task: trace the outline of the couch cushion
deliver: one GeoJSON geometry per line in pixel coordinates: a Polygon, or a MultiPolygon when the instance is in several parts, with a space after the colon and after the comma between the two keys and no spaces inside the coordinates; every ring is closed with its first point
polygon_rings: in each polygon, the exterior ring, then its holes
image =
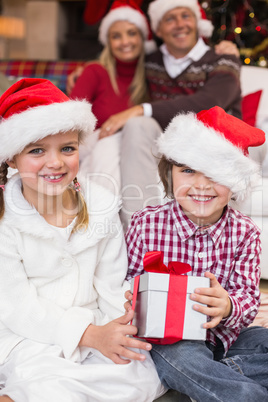
{"type": "Polygon", "coordinates": [[[244,122],[255,127],[258,109],[259,104],[262,92],[262,90],[260,90],[253,93],[247,95],[242,98],[242,102],[241,106],[242,112],[242,118],[244,122]]]}

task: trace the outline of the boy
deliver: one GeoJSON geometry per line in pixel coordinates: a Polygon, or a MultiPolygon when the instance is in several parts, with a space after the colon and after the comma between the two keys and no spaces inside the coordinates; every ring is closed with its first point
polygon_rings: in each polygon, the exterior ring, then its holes
{"type": "Polygon", "coordinates": [[[204,314],[204,326],[207,330],[206,342],[184,340],[171,345],[154,345],[151,353],[157,368],[160,378],[165,386],[186,394],[198,401],[268,401],[268,330],[260,327],[247,328],[252,322],[259,306],[260,250],[259,230],[250,218],[231,208],[228,204],[231,199],[237,201],[244,198],[257,179],[259,168],[256,163],[248,158],[248,147],[261,145],[265,140],[263,132],[228,114],[218,106],[197,114],[179,115],[173,119],[158,141],[159,151],[162,156],[159,166],[159,172],[167,195],[175,199],[165,205],[157,207],[148,207],[134,215],[126,235],[129,262],[128,279],[143,272],[142,260],[146,251],[162,251],[164,255],[164,264],[175,260],[191,264],[193,275],[210,277],[211,288],[197,288],[190,298],[204,305],[195,305],[194,308],[204,314]],[[211,319],[206,323],[205,315],[211,319]]]}

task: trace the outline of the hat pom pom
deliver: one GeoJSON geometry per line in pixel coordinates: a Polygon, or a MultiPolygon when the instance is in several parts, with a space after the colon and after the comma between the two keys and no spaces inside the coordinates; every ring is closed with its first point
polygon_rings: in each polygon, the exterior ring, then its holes
{"type": "Polygon", "coordinates": [[[157,45],[155,41],[153,40],[148,40],[144,42],[144,46],[145,52],[146,54],[150,54],[157,50],[157,45]]]}
{"type": "Polygon", "coordinates": [[[207,37],[205,38],[210,38],[212,35],[214,28],[212,23],[210,20],[206,20],[202,19],[203,20],[198,21],[198,29],[200,36],[207,37]]]}

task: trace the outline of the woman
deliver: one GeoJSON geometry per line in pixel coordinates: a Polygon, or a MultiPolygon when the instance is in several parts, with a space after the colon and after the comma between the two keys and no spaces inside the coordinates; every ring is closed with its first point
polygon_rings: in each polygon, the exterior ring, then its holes
{"type": "MultiPolygon", "coordinates": [[[[71,98],[87,99],[92,105],[92,109],[98,121],[97,128],[101,127],[104,122],[112,115],[120,112],[134,105],[146,101],[147,95],[144,67],[144,54],[155,48],[155,43],[150,40],[151,32],[145,15],[132,0],[127,1],[114,1],[112,8],[101,22],[99,33],[99,40],[105,46],[98,61],[89,63],[82,72],[70,94],[71,98]]],[[[82,150],[81,171],[85,173],[94,173],[93,178],[109,187],[116,192],[120,183],[118,170],[119,160],[119,149],[120,133],[108,139],[104,143],[97,140],[109,135],[109,127],[99,136],[98,130],[82,150]],[[102,172],[100,177],[96,172],[102,172]]]]}

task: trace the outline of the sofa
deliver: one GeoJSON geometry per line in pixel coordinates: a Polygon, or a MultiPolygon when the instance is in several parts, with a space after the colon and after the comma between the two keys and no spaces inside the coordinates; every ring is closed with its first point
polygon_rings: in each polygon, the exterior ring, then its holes
{"type": "MultiPolygon", "coordinates": [[[[268,68],[248,66],[242,66],[241,72],[242,104],[243,119],[249,123],[255,125],[264,130],[268,134],[268,68]]],[[[250,156],[252,157],[262,165],[262,178],[256,189],[252,192],[247,200],[239,205],[240,210],[250,216],[258,225],[262,231],[261,235],[263,247],[261,266],[262,274],[262,279],[268,279],[268,155],[266,144],[260,147],[250,149],[250,156]]],[[[0,60],[0,73],[7,77],[9,82],[11,83],[23,77],[45,78],[50,80],[64,92],[66,91],[66,82],[68,74],[78,66],[84,65],[84,61],[61,60],[57,61],[19,60],[0,60]]]]}
{"type": "Polygon", "coordinates": [[[0,60],[0,73],[6,76],[11,83],[23,77],[39,78],[43,78],[47,79],[51,81],[59,88],[64,92],[66,91],[66,83],[67,77],[75,68],[84,64],[84,61],[76,61],[64,60],[54,61],[24,60],[0,60]]]}
{"type": "MultiPolygon", "coordinates": [[[[246,200],[238,206],[238,209],[251,217],[261,229],[262,250],[261,265],[262,279],[268,279],[268,146],[266,143],[259,147],[249,149],[249,155],[262,166],[262,176],[258,185],[246,200]]],[[[243,98],[242,103],[242,111],[244,105],[244,117],[247,116],[258,127],[265,131],[268,140],[268,68],[264,68],[249,66],[243,66],[241,70],[241,85],[243,98]]]]}

